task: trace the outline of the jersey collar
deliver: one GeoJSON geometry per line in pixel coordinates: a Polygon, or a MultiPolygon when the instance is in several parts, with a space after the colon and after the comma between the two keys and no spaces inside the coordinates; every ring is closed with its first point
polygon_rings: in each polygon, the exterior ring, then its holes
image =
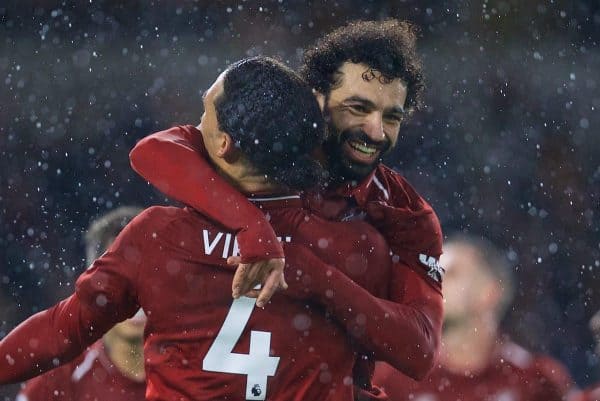
{"type": "Polygon", "coordinates": [[[302,207],[303,203],[300,194],[287,194],[285,195],[257,195],[249,197],[248,196],[248,200],[258,207],[262,209],[274,209],[294,207],[302,207]]]}

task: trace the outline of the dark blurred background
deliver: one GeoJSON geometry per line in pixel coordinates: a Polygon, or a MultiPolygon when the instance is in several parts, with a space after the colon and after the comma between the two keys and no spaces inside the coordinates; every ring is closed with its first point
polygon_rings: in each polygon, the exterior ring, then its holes
{"type": "MultiPolygon", "coordinates": [[[[535,351],[550,353],[567,365],[580,386],[600,379],[600,370],[586,322],[600,306],[600,114],[600,1],[533,1],[505,0],[471,1],[240,1],[96,1],[65,2],[15,1],[0,4],[0,337],[29,315],[52,304],[72,291],[74,281],[85,267],[82,234],[91,219],[120,205],[145,205],[168,202],[133,173],[128,164],[128,152],[139,138],[177,123],[198,123],[202,113],[201,94],[227,64],[242,57],[258,54],[276,55],[296,68],[304,46],[331,29],[353,19],[406,18],[420,27],[420,47],[428,77],[427,107],[402,129],[400,145],[387,162],[401,171],[437,210],[446,233],[462,230],[485,235],[504,248],[514,264],[519,290],[503,328],[518,342],[535,351]]],[[[15,386],[0,389],[0,397],[11,400],[15,386]]]]}

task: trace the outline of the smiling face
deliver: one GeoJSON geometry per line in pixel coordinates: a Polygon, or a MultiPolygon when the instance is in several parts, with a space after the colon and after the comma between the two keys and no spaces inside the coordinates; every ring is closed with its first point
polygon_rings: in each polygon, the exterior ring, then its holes
{"type": "Polygon", "coordinates": [[[353,180],[360,180],[369,174],[381,160],[384,154],[396,145],[401,123],[404,117],[404,106],[407,94],[406,87],[400,79],[389,80],[379,72],[365,65],[345,62],[339,70],[339,84],[331,90],[325,99],[324,111],[329,127],[329,135],[324,145],[329,171],[338,181],[353,180]]]}

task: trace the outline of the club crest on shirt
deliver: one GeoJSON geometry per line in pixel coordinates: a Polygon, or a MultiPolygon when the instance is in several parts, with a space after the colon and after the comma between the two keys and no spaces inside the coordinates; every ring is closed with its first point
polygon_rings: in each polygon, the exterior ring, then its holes
{"type": "Polygon", "coordinates": [[[440,265],[439,260],[433,257],[423,254],[419,254],[419,260],[422,264],[428,268],[427,275],[437,282],[441,284],[442,282],[443,276],[445,273],[445,269],[440,265]]]}

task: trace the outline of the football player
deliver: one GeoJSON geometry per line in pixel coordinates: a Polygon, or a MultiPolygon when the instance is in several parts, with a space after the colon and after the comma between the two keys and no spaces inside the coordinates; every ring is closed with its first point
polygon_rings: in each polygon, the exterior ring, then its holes
{"type": "MultiPolygon", "coordinates": [[[[140,401],[145,399],[145,378],[143,352],[143,334],[146,317],[141,309],[133,318],[117,324],[85,352],[70,363],[52,371],[28,381],[17,396],[17,401],[68,401],[89,400],[140,401]]],[[[135,207],[120,207],[100,217],[92,222],[85,236],[86,248],[86,259],[89,264],[102,255],[126,224],[143,210],[135,207]]]]}
{"type": "MultiPolygon", "coordinates": [[[[329,136],[313,155],[328,169],[328,189],[304,195],[304,204],[320,217],[340,221],[367,219],[386,237],[394,255],[388,295],[385,300],[371,296],[372,308],[362,305],[368,334],[360,339],[370,361],[377,355],[412,377],[421,378],[432,368],[441,333],[442,315],[441,283],[443,271],[438,262],[441,251],[441,229],[434,211],[403,177],[380,163],[382,157],[399,142],[401,123],[420,105],[423,88],[422,70],[415,48],[416,37],[412,26],[403,20],[353,22],[329,33],[306,49],[301,74],[315,90],[328,125],[329,136]],[[371,317],[380,315],[384,309],[386,318],[379,322],[371,317]]],[[[276,283],[283,253],[264,215],[240,193],[219,176],[207,160],[201,133],[196,127],[184,126],[153,134],[139,142],[130,155],[133,168],[167,195],[190,205],[236,233],[241,257],[233,284],[234,297],[244,293],[258,282],[276,283]]],[[[275,286],[267,284],[257,300],[262,305],[267,301],[275,286]]],[[[357,384],[369,388],[367,369],[354,377],[357,384]]]]}
{"type": "Polygon", "coordinates": [[[392,400],[454,401],[458,399],[465,401],[495,400],[530,401],[564,401],[574,385],[563,365],[548,356],[533,354],[499,334],[499,324],[504,313],[511,304],[514,285],[506,257],[489,242],[478,238],[461,236],[445,241],[442,259],[446,272],[444,285],[445,303],[445,313],[442,350],[438,364],[427,378],[420,383],[412,380],[386,364],[377,364],[373,381],[382,387],[392,400]]]}
{"type": "MultiPolygon", "coordinates": [[[[200,126],[208,157],[224,178],[241,191],[257,194],[254,198],[286,245],[289,288],[267,311],[256,307],[254,298],[240,297],[232,301],[229,290],[235,267],[228,263],[228,258],[238,252],[234,234],[222,225],[190,208],[154,207],[143,212],[126,227],[109,248],[77,281],[75,294],[50,309],[34,315],[0,341],[0,384],[22,380],[70,360],[107,331],[113,324],[133,315],[142,306],[147,316],[144,347],[148,400],[352,400],[354,391],[352,375],[357,341],[382,355],[396,352],[397,346],[378,341],[377,330],[386,329],[391,309],[383,300],[387,296],[391,264],[390,250],[381,234],[363,221],[329,222],[302,209],[300,197],[287,188],[307,188],[318,182],[320,166],[307,154],[324,138],[324,120],[311,90],[294,72],[269,58],[259,57],[240,61],[226,70],[204,95],[205,110],[200,126]]],[[[415,324],[407,320],[413,309],[405,307],[406,331],[415,324]]],[[[407,343],[406,350],[413,352],[414,343],[407,343]]]]}

